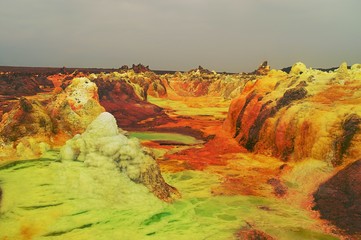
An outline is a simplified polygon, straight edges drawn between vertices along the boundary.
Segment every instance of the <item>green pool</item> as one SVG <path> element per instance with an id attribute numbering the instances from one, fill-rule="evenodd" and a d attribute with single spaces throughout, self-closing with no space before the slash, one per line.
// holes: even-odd
<path id="1" fill-rule="evenodd" d="M 146 140 L 168 142 L 176 144 L 191 145 L 200 144 L 204 142 L 195 138 L 191 136 L 175 133 L 170 133 L 150 132 L 130 132 L 130 137 L 135 137 L 141 140 Z"/>

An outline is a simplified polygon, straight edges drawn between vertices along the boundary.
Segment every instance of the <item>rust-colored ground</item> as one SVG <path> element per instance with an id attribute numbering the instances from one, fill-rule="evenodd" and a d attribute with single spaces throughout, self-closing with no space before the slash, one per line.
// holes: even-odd
<path id="1" fill-rule="evenodd" d="M 277 185 L 279 176 L 284 167 L 284 163 L 277 159 L 263 156 L 261 157 L 247 152 L 247 150 L 239 145 L 222 127 L 226 114 L 221 111 L 229 102 L 220 103 L 217 99 L 210 97 L 203 97 L 201 98 L 193 98 L 177 99 L 171 102 L 165 110 L 170 113 L 171 121 L 156 127 L 149 129 L 142 128 L 141 130 L 149 130 L 159 132 L 174 132 L 192 136 L 198 139 L 202 139 L 205 143 L 188 146 L 174 146 L 174 145 L 148 141 L 143 143 L 147 147 L 164 151 L 165 153 L 158 161 L 162 171 L 169 172 L 175 172 L 187 170 L 194 170 L 211 172 L 219 175 L 222 180 L 222 184 L 216 188 L 211 190 L 213 195 L 249 195 L 260 196 L 283 197 L 285 193 L 280 194 L 276 192 L 281 187 Z M 207 111 L 207 107 L 216 112 L 214 116 L 201 114 Z M 272 184 L 272 179 L 276 179 L 276 184 Z M 199 108 L 199 115 L 195 114 Z M 183 107 L 185 103 L 187 107 Z"/>
<path id="2" fill-rule="evenodd" d="M 210 97 L 204 97 L 200 98 L 195 98 L 177 99 L 166 106 L 162 105 L 169 114 L 171 121 L 148 130 L 162 132 L 174 132 L 192 136 L 196 138 L 205 140 L 203 144 L 187 146 L 177 146 L 148 141 L 143 143 L 146 146 L 164 152 L 163 156 L 157 158 L 162 172 L 175 172 L 188 170 L 201 171 L 218 175 L 221 181 L 221 184 L 212 188 L 211 193 L 215 196 L 233 196 L 237 195 L 250 196 L 256 196 L 277 199 L 295 206 L 310 210 L 310 215 L 319 222 L 325 232 L 330 232 L 333 228 L 326 223 L 319 219 L 318 213 L 311 210 L 313 204 L 313 200 L 311 194 L 316 190 L 319 183 L 328 178 L 328 174 L 315 175 L 311 175 L 307 182 L 307 187 L 295 188 L 287 186 L 287 178 L 291 181 L 295 180 L 292 174 L 297 163 L 286 163 L 277 158 L 248 152 L 245 148 L 239 145 L 238 142 L 223 129 L 223 124 L 227 113 L 219 110 L 231 102 L 220 103 L 217 99 Z M 204 115 L 205 108 L 211 108 L 215 112 L 215 116 Z M 199 108 L 199 115 L 195 114 Z M 306 182 L 300 182 L 301 186 Z M 269 211 L 266 207 L 264 210 Z M 185 103 L 187 107 L 183 107 Z"/>

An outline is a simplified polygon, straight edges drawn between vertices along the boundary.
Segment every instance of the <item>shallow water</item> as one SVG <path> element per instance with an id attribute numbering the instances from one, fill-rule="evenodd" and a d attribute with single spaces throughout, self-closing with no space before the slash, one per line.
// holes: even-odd
<path id="1" fill-rule="evenodd" d="M 191 145 L 203 143 L 203 141 L 197 139 L 191 136 L 175 133 L 167 133 L 153 132 L 147 131 L 149 132 L 131 132 L 129 133 L 130 137 L 135 137 L 141 140 L 148 140 L 157 142 L 158 141 L 165 142 L 169 142 L 175 144 Z"/>
<path id="2" fill-rule="evenodd" d="M 319 232 L 317 224 L 307 211 L 293 207 L 276 199 L 268 199 L 260 197 L 244 196 L 212 196 L 211 189 L 220 183 L 219 177 L 212 173 L 197 171 L 187 171 L 163 174 L 167 182 L 176 187 L 184 196 L 170 205 L 155 198 L 144 186 L 132 182 L 116 169 L 86 167 L 83 162 L 70 161 L 60 162 L 49 159 L 39 159 L 32 161 L 21 161 L 0 167 L 0 184 L 3 189 L 3 199 L 0 212 L 0 239 L 234 239 L 234 233 L 248 223 L 261 230 L 280 239 L 335 239 Z"/>

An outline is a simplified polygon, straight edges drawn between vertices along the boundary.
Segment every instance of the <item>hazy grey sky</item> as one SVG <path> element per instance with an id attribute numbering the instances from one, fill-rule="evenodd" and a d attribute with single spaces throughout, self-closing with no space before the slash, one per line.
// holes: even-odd
<path id="1" fill-rule="evenodd" d="M 124 64 L 141 63 L 150 65 L 151 69 L 187 70 L 201 65 L 209 69 L 237 72 L 254 70 L 263 60 L 268 60 L 272 68 L 279 68 L 287 66 L 302 60 L 307 66 L 318 67 L 338 66 L 344 60 L 350 64 L 361 63 L 361 0 L 355 0 L 227 0 L 8 0 L 0 0 L 0 65 L 87 67 L 119 67 Z"/>

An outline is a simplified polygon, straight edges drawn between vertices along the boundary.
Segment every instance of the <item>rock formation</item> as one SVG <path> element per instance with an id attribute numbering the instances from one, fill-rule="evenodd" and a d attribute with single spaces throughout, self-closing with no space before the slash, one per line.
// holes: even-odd
<path id="1" fill-rule="evenodd" d="M 149 66 L 145 66 L 139 63 L 138 65 L 133 64 L 132 66 L 132 70 L 136 73 L 139 73 L 146 72 L 150 71 Z"/>
<path id="2" fill-rule="evenodd" d="M 50 117 L 42 103 L 36 100 L 32 100 L 22 97 L 18 102 L 14 103 L 12 110 L 4 114 L 1 122 L 0 123 L 0 159 L 6 159 L 13 160 L 18 157 L 22 159 L 27 159 L 39 157 L 44 152 L 49 149 L 49 145 L 47 144 L 54 133 L 54 125 Z"/>
<path id="3" fill-rule="evenodd" d="M 224 129 L 230 133 L 239 143 L 250 151 L 279 157 L 285 161 L 290 160 L 298 161 L 307 158 L 319 159 L 330 163 L 336 166 L 355 159 L 361 154 L 361 135 L 359 129 L 361 110 L 361 94 L 359 90 L 361 86 L 361 72 L 355 66 L 355 70 L 349 70 L 342 65 L 338 70 L 328 73 L 306 68 L 303 63 L 296 63 L 292 68 L 290 74 L 279 71 L 271 70 L 269 74 L 254 81 L 248 81 L 241 95 L 232 101 L 227 118 L 224 124 Z"/>
<path id="4" fill-rule="evenodd" d="M 13 159 L 17 156 L 23 158 L 30 158 L 39 157 L 51 145 L 61 144 L 66 140 L 78 133 L 83 132 L 85 128 L 105 109 L 98 103 L 97 86 L 86 78 L 75 78 L 72 83 L 64 91 L 56 92 L 52 98 L 41 101 L 23 97 L 17 102 L 13 103 L 11 110 L 3 114 L 0 124 L 0 145 L 7 146 L 12 146 L 12 148 L 5 158 L 9 158 Z"/>
<path id="5" fill-rule="evenodd" d="M 134 138 L 130 139 L 119 132 L 114 116 L 107 112 L 103 112 L 87 127 L 85 132 L 80 135 L 76 135 L 73 139 L 69 140 L 61 150 L 61 158 L 64 160 L 79 160 L 92 167 L 103 166 L 111 168 L 115 167 L 128 176 L 134 182 L 143 184 L 159 198 L 165 201 L 171 201 L 175 195 L 179 196 L 178 190 L 168 185 L 164 180 L 161 174 L 158 166 L 151 154 L 142 148 L 138 140 Z"/>
<path id="6" fill-rule="evenodd" d="M 258 69 L 253 72 L 252 73 L 252 74 L 259 75 L 266 75 L 268 74 L 270 70 L 270 66 L 269 66 L 267 61 L 265 61 L 260 65 L 259 65 Z"/>
<path id="7" fill-rule="evenodd" d="M 74 72 L 68 75 L 60 74 L 53 75 L 49 77 L 57 87 L 57 91 L 66 90 L 71 83 L 73 79 L 86 78 L 91 82 L 95 83 L 98 89 L 100 103 L 107 111 L 112 113 L 116 117 L 119 126 L 128 128 L 136 126 L 144 120 L 150 121 L 156 124 L 163 121 L 162 119 L 167 117 L 161 108 L 146 101 L 148 94 L 155 97 L 165 97 L 167 93 L 166 89 L 158 75 L 148 69 L 148 68 L 140 64 L 138 65 L 133 65 L 133 68 L 126 67 L 122 67 L 119 72 L 91 74 L 87 74 L 79 72 Z"/>
<path id="8" fill-rule="evenodd" d="M 127 72 L 125 77 L 131 82 L 138 85 L 142 87 L 144 91 L 144 100 L 147 100 L 147 96 L 149 95 L 155 97 L 159 97 L 163 98 L 167 97 L 167 90 L 165 84 L 164 79 L 161 79 L 161 77 L 153 72 L 149 71 L 142 73 L 140 73 L 136 74 L 131 71 Z"/>
<path id="9" fill-rule="evenodd" d="M 217 74 L 216 72 L 206 71 L 204 69 L 201 71 L 191 71 L 184 73 L 177 73 L 173 75 L 165 75 L 163 78 L 163 85 L 166 86 L 167 94 L 168 98 L 181 97 L 191 97 L 210 96 L 228 98 L 232 98 L 238 96 L 246 82 L 254 76 L 238 74 L 239 75 L 223 74 Z"/>
<path id="10" fill-rule="evenodd" d="M 41 140 L 51 144 L 59 144 L 78 133 L 83 132 L 90 123 L 102 112 L 106 110 L 112 112 L 116 117 L 119 125 L 123 127 L 133 127 L 138 125 L 143 120 L 157 124 L 168 119 L 166 115 L 161 108 L 146 101 L 146 95 L 143 87 L 130 81 L 137 79 L 137 75 L 144 76 L 154 76 L 151 72 L 136 74 L 132 70 L 124 74 L 117 73 L 105 74 L 91 74 L 86 77 L 77 77 L 69 79 L 74 74 L 68 75 L 53 75 L 49 77 L 55 82 L 57 86 L 51 95 L 49 91 L 48 96 L 42 97 L 41 102 L 33 99 L 40 99 L 36 97 L 32 97 L 32 99 L 22 98 L 19 101 L 11 99 L 11 101 L 1 101 L 1 108 L 0 139 L 3 144 L 10 143 L 16 140 L 15 147 L 27 137 L 24 144 L 31 148 L 32 144 L 29 138 L 41 138 Z M 83 73 L 77 73 L 76 76 L 83 76 Z M 132 76 L 128 78 L 123 76 Z"/>
<path id="11" fill-rule="evenodd" d="M 51 119 L 44 107 L 39 101 L 33 100 L 29 100 L 23 97 L 22 97 L 13 109 L 9 112 L 5 113 L 0 124 L 0 135 L 1 139 L 5 142 L 13 142 L 18 140 L 23 137 L 27 136 L 42 135 L 50 136 L 53 131 L 53 124 Z"/>
<path id="12" fill-rule="evenodd" d="M 60 131 L 65 132 L 72 136 L 77 133 L 83 132 L 88 125 L 102 112 L 104 112 L 104 108 L 99 104 L 98 89 L 96 85 L 84 76 L 83 78 L 74 78 L 69 86 L 63 91 L 57 93 L 47 107 L 50 116 L 54 123 L 56 128 L 55 131 L 58 132 Z"/>
<path id="13" fill-rule="evenodd" d="M 307 69 L 307 68 L 305 64 L 301 62 L 298 62 L 294 64 L 291 69 L 289 73 L 289 74 L 294 75 L 298 75 L 303 73 L 308 70 Z"/>
<path id="14" fill-rule="evenodd" d="M 213 74 L 213 72 L 209 70 L 202 67 L 203 66 L 197 66 L 199 67 L 195 69 L 191 69 L 191 70 L 187 72 L 189 73 L 204 74 Z"/>
<path id="15" fill-rule="evenodd" d="M 127 128 L 137 126 L 141 121 L 146 120 L 156 122 L 168 117 L 161 108 L 146 101 L 146 95 L 147 89 L 144 89 L 142 86 L 132 82 L 128 77 L 127 79 L 128 74 L 122 74 L 114 72 L 113 74 L 100 75 L 92 81 L 98 86 L 100 104 L 105 108 L 105 110 L 113 114 L 117 120 L 117 122 L 120 127 Z"/>
<path id="16" fill-rule="evenodd" d="M 135 65 L 137 64 L 132 64 L 132 65 L 131 69 L 128 65 L 124 65 L 119 68 L 120 71 L 122 72 L 126 72 L 130 70 L 131 70 L 135 73 L 140 73 L 151 72 L 151 69 L 150 71 L 149 66 L 145 66 L 145 65 L 139 63 L 139 64 Z"/>
<path id="17" fill-rule="evenodd" d="M 15 96 L 24 96 L 33 95 L 39 92 L 42 92 L 44 87 L 45 88 L 53 87 L 52 81 L 47 80 L 46 76 L 40 75 L 36 75 L 28 73 L 5 73 L 0 75 L 0 84 L 1 86 L 0 91 L 0 95 Z"/>
<path id="18" fill-rule="evenodd" d="M 128 71 L 129 70 L 129 66 L 128 65 L 124 65 L 120 67 L 119 70 L 122 71 Z"/>
<path id="19" fill-rule="evenodd" d="M 318 190 L 314 194 L 315 205 L 314 209 L 319 211 L 322 218 L 329 220 L 329 221 L 345 231 L 349 234 L 361 234 L 361 160 L 357 160 L 337 173 L 330 179 L 321 185 Z"/>

